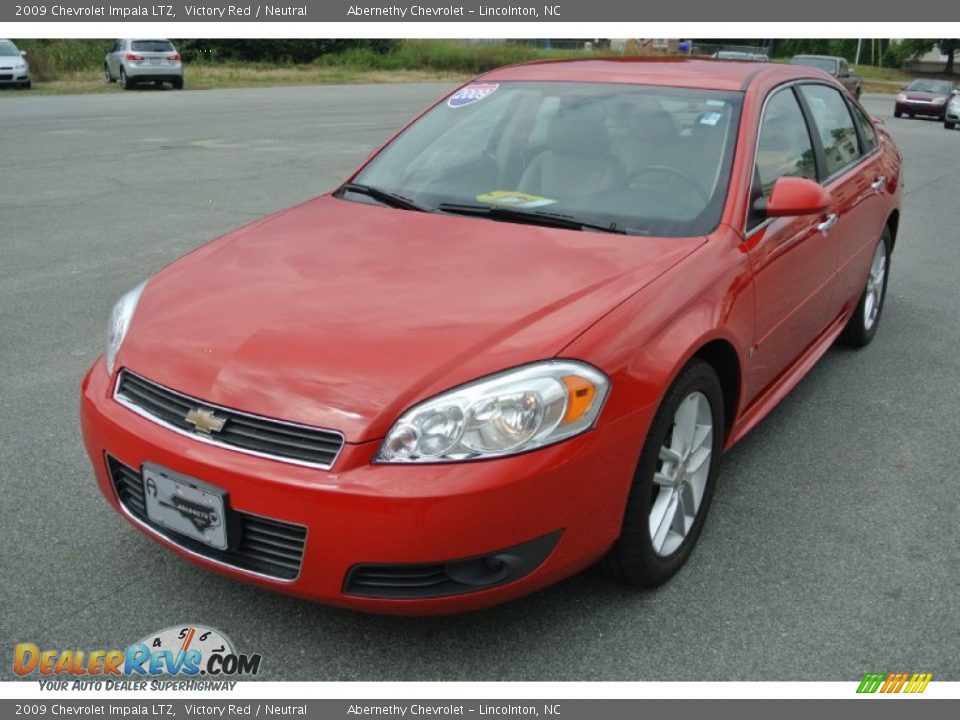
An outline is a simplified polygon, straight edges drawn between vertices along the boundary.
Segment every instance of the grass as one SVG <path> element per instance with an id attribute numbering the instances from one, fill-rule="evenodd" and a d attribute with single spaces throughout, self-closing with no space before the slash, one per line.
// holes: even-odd
<path id="1" fill-rule="evenodd" d="M 287 66 L 230 63 L 222 65 L 194 66 L 187 65 L 185 69 L 185 86 L 187 90 L 327 84 L 461 81 L 468 78 L 468 74 L 427 70 L 370 70 L 309 65 Z M 51 95 L 122 92 L 118 84 L 107 84 L 101 70 L 88 72 L 60 73 L 53 79 L 42 82 L 34 82 L 29 94 Z M 11 96 L 21 92 L 11 89 L 0 94 Z"/>
<path id="2" fill-rule="evenodd" d="M 199 89 L 357 83 L 423 82 L 432 81 L 457 82 L 502 65 L 541 59 L 559 59 L 586 56 L 581 49 L 547 49 L 514 42 L 469 43 L 438 40 L 403 40 L 386 52 L 378 52 L 370 47 L 354 47 L 341 52 L 323 54 L 310 63 L 295 64 L 291 62 L 272 63 L 201 59 L 185 64 L 187 89 Z M 19 40 L 18 45 L 27 51 L 34 83 L 33 94 L 66 94 L 120 91 L 116 84 L 108 85 L 102 75 L 103 56 L 110 40 L 83 39 L 79 40 Z M 901 70 L 860 65 L 853 68 L 864 79 L 865 92 L 895 93 L 916 76 Z M 604 57 L 604 52 L 594 52 L 589 57 Z M 6 97 L 16 92 L 3 92 Z"/>

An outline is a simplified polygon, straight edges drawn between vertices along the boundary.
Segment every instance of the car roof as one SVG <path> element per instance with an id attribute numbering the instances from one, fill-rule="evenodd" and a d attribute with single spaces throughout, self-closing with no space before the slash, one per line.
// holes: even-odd
<path id="1" fill-rule="evenodd" d="M 753 82 L 760 78 L 784 81 L 807 78 L 823 79 L 823 75 L 804 66 L 775 63 L 692 57 L 671 57 L 667 58 L 606 58 L 536 61 L 498 68 L 480 76 L 484 81 L 525 82 L 600 82 L 682 87 L 735 91 L 743 91 Z"/>
<path id="2" fill-rule="evenodd" d="M 844 58 L 837 56 L 822 55 L 808 54 L 799 54 L 794 56 L 790 59 L 803 58 L 825 59 L 832 60 L 843 60 Z"/>

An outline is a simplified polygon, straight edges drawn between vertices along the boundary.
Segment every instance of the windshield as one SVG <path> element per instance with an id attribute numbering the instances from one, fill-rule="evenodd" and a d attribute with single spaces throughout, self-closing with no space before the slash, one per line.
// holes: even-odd
<path id="1" fill-rule="evenodd" d="M 516 83 L 468 85 L 428 112 L 379 153 L 353 181 L 405 197 L 424 209 L 445 211 L 449 205 L 472 206 L 473 211 L 510 208 L 513 221 L 519 212 L 560 215 L 594 226 L 619 228 L 621 232 L 667 236 L 703 235 L 713 230 L 720 220 L 728 182 L 742 96 L 739 92 L 597 83 Z M 340 196 L 360 202 L 377 202 L 369 196 L 347 191 Z M 486 212 L 502 220 L 505 212 Z"/>
<path id="2" fill-rule="evenodd" d="M 131 51 L 148 52 L 174 52 L 174 47 L 170 42 L 165 40 L 134 40 L 131 44 Z"/>
<path id="3" fill-rule="evenodd" d="M 832 74 L 836 72 L 837 61 L 833 59 L 827 58 L 807 57 L 802 56 L 791 59 L 791 64 L 803 65 L 817 68 Z"/>
<path id="4" fill-rule="evenodd" d="M 18 50 L 14 44 L 8 41 L 0 41 L 0 56 L 4 57 L 15 56 L 19 56 L 20 54 Z"/>
<path id="5" fill-rule="evenodd" d="M 938 94 L 947 95 L 952 92 L 952 84 L 945 81 L 923 80 L 914 80 L 906 89 L 912 91 L 935 93 Z"/>

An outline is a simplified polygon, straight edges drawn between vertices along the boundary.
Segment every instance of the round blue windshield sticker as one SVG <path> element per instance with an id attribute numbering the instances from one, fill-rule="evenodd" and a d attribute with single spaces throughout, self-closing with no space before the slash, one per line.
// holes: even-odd
<path id="1" fill-rule="evenodd" d="M 498 89 L 499 84 L 475 84 L 461 88 L 448 98 L 447 105 L 452 108 L 458 108 L 473 104 L 486 98 Z"/>

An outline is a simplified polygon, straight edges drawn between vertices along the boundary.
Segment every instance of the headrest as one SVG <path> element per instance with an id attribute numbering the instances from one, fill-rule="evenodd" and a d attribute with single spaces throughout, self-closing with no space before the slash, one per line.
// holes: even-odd
<path id="1" fill-rule="evenodd" d="M 596 106 L 586 105 L 560 108 L 550 122 L 548 127 L 547 140 L 549 150 L 557 154 L 566 155 L 602 155 L 608 153 L 609 143 L 609 135 L 602 110 Z"/>

